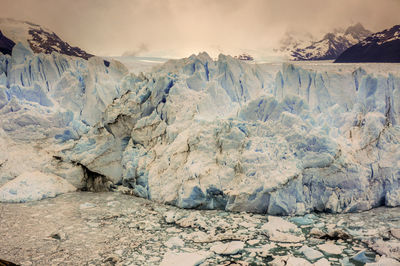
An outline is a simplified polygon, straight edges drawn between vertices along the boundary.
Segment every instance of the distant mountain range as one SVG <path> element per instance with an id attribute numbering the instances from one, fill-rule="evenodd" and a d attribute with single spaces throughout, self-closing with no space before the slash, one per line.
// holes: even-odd
<path id="1" fill-rule="evenodd" d="M 87 59 L 93 56 L 93 55 L 86 52 L 78 47 L 73 47 L 62 39 L 55 33 L 45 28 L 33 23 L 11 19 L 0 19 L 0 51 L 4 54 L 11 54 L 12 47 L 19 42 L 29 45 L 33 52 L 38 53 L 44 53 L 48 54 L 55 52 L 66 55 L 79 57 Z"/>
<path id="2" fill-rule="evenodd" d="M 362 24 L 358 23 L 345 29 L 337 29 L 330 33 L 325 34 L 323 38 L 319 40 L 315 39 L 311 34 L 304 32 L 288 32 L 281 41 L 281 45 L 279 49 L 275 49 L 275 52 L 285 55 L 291 60 L 298 61 L 323 60 L 335 60 L 335 62 L 400 62 L 400 24 L 380 32 L 374 33 L 364 28 Z M 87 60 L 94 55 L 90 54 L 78 47 L 74 47 L 62 39 L 55 33 L 39 25 L 24 21 L 0 18 L 0 52 L 4 54 L 11 54 L 13 48 L 16 43 L 21 42 L 32 49 L 33 52 L 50 54 L 54 52 L 71 56 L 79 57 Z M 247 60 L 251 58 L 243 57 L 238 59 Z"/>
<path id="3" fill-rule="evenodd" d="M 286 50 L 286 52 L 291 60 L 299 61 L 306 60 L 334 60 L 344 51 L 348 48 L 364 39 L 373 33 L 366 29 L 359 23 L 356 24 L 345 29 L 335 29 L 332 33 L 328 33 L 320 40 L 313 40 L 312 38 L 309 40 L 296 41 L 296 39 L 292 40 L 287 35 L 282 41 L 283 47 L 280 48 L 281 52 Z M 286 42 L 286 48 L 284 47 Z"/>
<path id="4" fill-rule="evenodd" d="M 335 62 L 341 63 L 343 62 L 347 63 L 354 62 L 400 62 L 400 24 L 393 27 L 380 32 L 375 33 L 358 43 L 351 47 L 345 51 L 337 58 Z"/>

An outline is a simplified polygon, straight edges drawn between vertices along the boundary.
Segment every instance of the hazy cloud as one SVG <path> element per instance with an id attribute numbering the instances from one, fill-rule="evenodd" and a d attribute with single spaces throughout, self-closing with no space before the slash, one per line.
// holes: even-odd
<path id="1" fill-rule="evenodd" d="M 48 27 L 73 45 L 77 45 L 90 52 L 101 55 L 119 55 L 130 51 L 151 54 L 185 56 L 204 50 L 215 52 L 235 53 L 240 50 L 267 50 L 276 46 L 279 39 L 288 31 L 310 32 L 315 37 L 335 28 L 347 26 L 358 21 L 374 32 L 400 23 L 400 0 L 292 0 L 124 0 L 1 0 L 0 16 L 26 20 Z"/>
<path id="2" fill-rule="evenodd" d="M 143 54 L 144 53 L 149 51 L 149 46 L 147 44 L 141 43 L 135 50 L 127 51 L 122 54 L 124 56 L 138 56 Z"/>

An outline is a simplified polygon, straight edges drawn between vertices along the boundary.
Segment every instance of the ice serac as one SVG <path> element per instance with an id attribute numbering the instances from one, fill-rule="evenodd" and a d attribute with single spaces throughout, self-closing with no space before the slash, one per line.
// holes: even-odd
<path id="1" fill-rule="evenodd" d="M 109 66 L 105 66 L 103 59 L 94 56 L 88 60 L 64 55 L 54 52 L 50 54 L 35 54 L 28 45 L 19 42 L 13 47 L 12 55 L 0 55 L 0 159 L 0 185 L 18 176 L 23 173 L 36 170 L 56 173 L 72 182 L 77 187 L 83 187 L 78 176 L 80 171 L 76 165 L 67 166 L 52 157 L 59 151 L 61 145 L 72 139 L 77 139 L 87 132 L 89 128 L 100 120 L 105 109 L 113 100 L 124 93 L 120 85 L 121 78 L 129 72 L 124 66 L 116 61 L 110 61 Z"/>
<path id="2" fill-rule="evenodd" d="M 86 135 L 59 154 L 63 159 L 77 162 L 117 183 L 130 187 L 139 196 L 185 208 L 218 209 L 276 214 L 300 214 L 312 211 L 345 212 L 366 210 L 381 205 L 397 206 L 399 202 L 400 177 L 399 116 L 400 79 L 398 74 L 381 75 L 369 74 L 364 69 L 317 71 L 286 64 L 277 72 L 268 67 L 249 64 L 221 54 L 216 62 L 205 53 L 185 59 L 170 61 L 146 76 L 126 76 L 122 82 L 126 88 L 126 93 L 116 99 L 106 109 L 100 123 L 94 125 Z"/>

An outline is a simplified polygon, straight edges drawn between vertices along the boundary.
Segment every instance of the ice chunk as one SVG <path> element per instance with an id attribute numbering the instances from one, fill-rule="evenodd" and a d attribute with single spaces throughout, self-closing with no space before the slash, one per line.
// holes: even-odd
<path id="1" fill-rule="evenodd" d="M 63 193 L 72 192 L 76 190 L 76 188 L 66 181 L 60 177 L 51 174 L 47 174 L 40 172 L 37 171 L 33 172 L 27 172 L 22 174 L 13 180 L 7 183 L 0 187 L 0 202 L 23 202 L 39 200 L 54 197 L 58 195 Z"/>

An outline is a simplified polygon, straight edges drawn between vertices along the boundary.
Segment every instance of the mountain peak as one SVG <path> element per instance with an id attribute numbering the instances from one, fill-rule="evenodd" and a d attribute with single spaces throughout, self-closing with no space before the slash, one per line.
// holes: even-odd
<path id="1" fill-rule="evenodd" d="M 5 38 L 13 42 L 14 44 L 20 42 L 26 46 L 31 48 L 33 52 L 50 54 L 54 52 L 71 56 L 81 57 L 82 58 L 87 59 L 94 56 L 77 47 L 73 47 L 62 39 L 55 33 L 48 29 L 36 24 L 29 22 L 6 18 L 0 18 L 0 30 L 2 31 L 1 41 L 5 42 Z M 8 47 L 10 44 L 8 41 Z"/>
<path id="2" fill-rule="evenodd" d="M 4 36 L 0 29 L 0 52 L 4 54 L 8 54 L 11 55 L 12 49 L 14 47 L 15 43 L 11 40 Z"/>
<path id="3" fill-rule="evenodd" d="M 400 25 L 396 25 L 391 28 L 373 34 L 351 47 L 346 50 L 337 58 L 335 62 L 400 62 Z"/>
<path id="4" fill-rule="evenodd" d="M 362 24 L 358 23 L 348 27 L 346 30 L 339 28 L 333 30 L 333 31 L 326 34 L 324 36 L 321 40 L 317 41 L 305 42 L 302 44 L 298 45 L 290 50 L 291 56 L 293 60 L 333 60 L 337 58 L 343 51 L 355 44 L 364 39 L 372 33 L 370 31 L 365 29 Z"/>
<path id="5" fill-rule="evenodd" d="M 364 28 L 364 27 L 361 23 L 357 23 L 353 25 L 348 27 L 345 32 L 346 36 L 348 34 L 353 36 L 354 38 L 359 39 L 363 37 L 364 38 L 372 34 L 372 32 Z"/>

